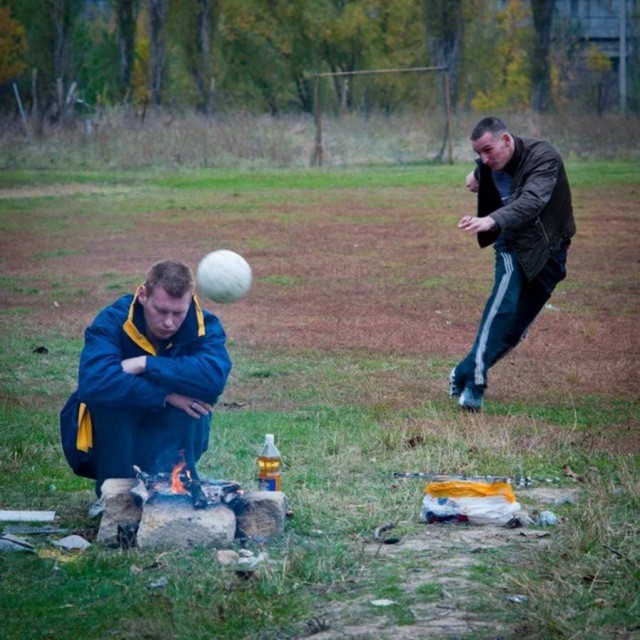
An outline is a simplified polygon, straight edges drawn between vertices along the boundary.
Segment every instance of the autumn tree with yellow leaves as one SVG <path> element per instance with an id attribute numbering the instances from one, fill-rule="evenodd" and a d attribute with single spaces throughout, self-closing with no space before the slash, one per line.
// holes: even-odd
<path id="1" fill-rule="evenodd" d="M 11 17 L 10 11 L 9 7 L 0 6 L 0 85 L 7 83 L 19 77 L 27 68 L 26 62 L 24 57 L 26 52 L 26 43 L 25 30 L 22 24 Z"/>
<path id="2" fill-rule="evenodd" d="M 325 0 L 105 0 L 96 2 L 77 0 L 0 0 L 0 90 L 6 93 L 9 81 L 16 82 L 27 103 L 48 110 L 75 86 L 84 109 L 142 101 L 157 108 L 194 109 L 207 114 L 239 109 L 261 113 L 312 112 L 315 74 L 446 65 L 453 108 L 481 110 L 522 109 L 544 111 L 580 101 L 600 111 L 606 107 L 612 73 L 574 62 L 587 58 L 583 41 L 579 44 L 581 56 L 558 55 L 566 47 L 554 22 L 556 0 Z M 335 110 L 365 112 L 424 108 L 441 100 L 443 91 L 434 78 L 388 75 L 363 79 L 335 77 L 323 84 L 323 104 Z M 602 77 L 600 94 L 596 98 L 562 85 L 590 86 L 594 76 Z M 638 56 L 632 53 L 629 60 L 629 79 L 637 78 Z M 630 14 L 629 38 L 639 31 L 640 15 Z M 630 83 L 637 101 L 640 86 Z"/>

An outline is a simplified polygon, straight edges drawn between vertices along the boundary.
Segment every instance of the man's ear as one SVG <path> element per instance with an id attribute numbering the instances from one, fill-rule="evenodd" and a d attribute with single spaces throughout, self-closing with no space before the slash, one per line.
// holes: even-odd
<path id="1" fill-rule="evenodd" d="M 138 294 L 137 297 L 139 302 L 144 306 L 146 303 L 148 299 L 148 295 L 147 290 L 145 285 L 143 283 L 138 290 Z"/>

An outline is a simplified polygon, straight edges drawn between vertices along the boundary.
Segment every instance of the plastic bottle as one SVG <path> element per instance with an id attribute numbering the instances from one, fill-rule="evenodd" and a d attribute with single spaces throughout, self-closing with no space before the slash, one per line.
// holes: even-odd
<path id="1" fill-rule="evenodd" d="M 258 458 L 258 485 L 260 490 L 267 491 L 281 491 L 281 455 L 275 444 L 273 434 L 266 434 L 264 444 Z"/>

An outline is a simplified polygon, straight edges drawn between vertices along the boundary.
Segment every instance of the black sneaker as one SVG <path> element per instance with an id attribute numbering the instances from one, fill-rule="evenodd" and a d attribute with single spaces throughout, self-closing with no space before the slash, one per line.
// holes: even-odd
<path id="1" fill-rule="evenodd" d="M 483 390 L 470 387 L 465 387 L 459 398 L 459 403 L 460 407 L 470 412 L 479 412 L 482 410 L 483 400 Z"/>
<path id="2" fill-rule="evenodd" d="M 88 517 L 95 518 L 102 515 L 105 509 L 105 501 L 104 496 L 101 496 L 95 500 L 95 501 L 90 507 L 88 511 Z"/>

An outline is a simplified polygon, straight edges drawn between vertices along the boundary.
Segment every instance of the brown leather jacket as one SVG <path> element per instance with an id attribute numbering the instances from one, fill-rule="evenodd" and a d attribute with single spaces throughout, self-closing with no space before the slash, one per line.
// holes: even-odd
<path id="1" fill-rule="evenodd" d="M 479 183 L 478 198 L 478 216 L 482 217 L 491 214 L 500 229 L 477 234 L 481 248 L 493 244 L 502 230 L 509 248 L 514 251 L 529 280 L 535 278 L 552 254 L 564 244 L 568 244 L 576 230 L 572 207 L 571 192 L 562 160 L 556 149 L 549 142 L 513 136 L 515 145 L 514 155 L 504 170 L 513 176 L 513 196 L 505 207 L 492 178 L 490 169 L 480 163 L 475 173 Z"/>

